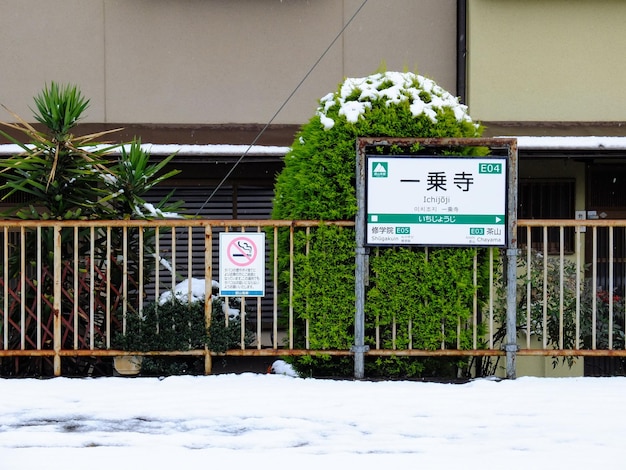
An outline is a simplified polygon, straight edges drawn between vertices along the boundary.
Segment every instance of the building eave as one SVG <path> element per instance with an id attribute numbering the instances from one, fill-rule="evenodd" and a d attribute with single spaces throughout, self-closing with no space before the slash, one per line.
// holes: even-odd
<path id="1" fill-rule="evenodd" d="M 268 156 L 283 157 L 290 148 L 281 146 L 243 145 L 215 144 L 155 144 L 148 143 L 141 144 L 141 148 L 153 156 L 167 156 L 172 154 L 176 154 L 182 156 L 205 156 L 209 155 L 230 156 Z M 24 152 L 20 146 L 13 144 L 0 144 L 0 155 L 14 155 Z M 113 154 L 119 154 L 120 148 L 111 150 Z M 91 149 L 96 150 L 108 146 L 95 146 Z"/>

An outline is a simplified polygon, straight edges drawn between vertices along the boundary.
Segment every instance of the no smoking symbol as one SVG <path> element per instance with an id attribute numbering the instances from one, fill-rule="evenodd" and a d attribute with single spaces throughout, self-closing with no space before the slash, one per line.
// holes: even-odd
<path id="1" fill-rule="evenodd" d="M 247 266 L 253 263 L 257 257 L 258 251 L 255 243 L 250 238 L 244 237 L 239 237 L 234 239 L 229 243 L 227 251 L 229 259 L 234 265 L 241 267 Z"/>

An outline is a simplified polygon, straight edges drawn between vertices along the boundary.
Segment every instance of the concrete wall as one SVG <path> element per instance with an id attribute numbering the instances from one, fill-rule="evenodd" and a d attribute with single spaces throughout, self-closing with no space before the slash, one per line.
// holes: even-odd
<path id="1" fill-rule="evenodd" d="M 468 0 L 468 102 L 472 118 L 484 121 L 626 121 L 626 62 L 622 58 L 626 47 L 626 3 L 622 0 L 537 0 L 512 1 L 507 0 Z"/>
<path id="2" fill-rule="evenodd" d="M 265 123 L 269 121 L 363 2 L 354 0 L 4 0 L 0 7 L 0 102 L 31 121 L 32 98 L 47 82 L 76 83 L 91 101 L 86 122 L 107 123 L 176 123 L 180 124 Z M 389 70 L 411 70 L 432 78 L 453 94 L 456 90 L 456 0 L 370 0 L 276 118 L 275 124 L 302 124 L 312 116 L 319 98 L 334 90 L 346 76 L 362 76 L 375 72 L 383 62 Z M 6 113 L 0 120 L 12 120 Z"/>

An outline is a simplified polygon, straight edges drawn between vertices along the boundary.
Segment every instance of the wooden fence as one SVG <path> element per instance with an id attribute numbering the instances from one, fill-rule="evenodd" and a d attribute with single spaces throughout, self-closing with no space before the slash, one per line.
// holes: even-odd
<path id="1" fill-rule="evenodd" d="M 308 327 L 294 329 L 293 286 L 294 233 L 315 230 L 319 221 L 229 220 L 173 220 L 149 221 L 0 221 L 0 362 L 13 374 L 26 367 L 25 357 L 44 375 L 85 374 L 77 363 L 89 368 L 92 360 L 104 360 L 130 352 L 115 348 L 114 335 L 125 332 L 127 315 L 137 314 L 150 302 L 158 302 L 163 293 L 188 286 L 189 296 L 197 280 L 205 282 L 205 292 L 213 292 L 219 259 L 217 236 L 219 232 L 267 232 L 265 297 L 239 299 L 242 334 L 252 331 L 253 342 L 241 341 L 240 347 L 217 353 L 206 348 L 186 351 L 131 351 L 136 355 L 203 356 L 205 373 L 211 373 L 213 356 L 353 355 L 350 350 L 313 350 L 308 347 Z M 518 339 L 518 355 L 557 356 L 626 356 L 624 341 L 624 285 L 626 277 L 626 221 L 519 220 Z M 503 355 L 502 255 L 497 248 L 484 249 L 489 262 L 490 284 L 488 299 L 474 298 L 471 321 L 458 323 L 458 329 L 471 329 L 472 347 L 466 348 L 445 346 L 432 350 L 382 348 L 378 338 L 369 347 L 369 356 L 445 356 L 494 357 Z M 289 236 L 290 280 L 278 286 L 278 260 L 283 248 L 277 242 L 280 232 Z M 205 302 L 206 323 L 212 322 L 211 302 Z M 325 222 L 352 230 L 354 222 Z M 279 289 L 288 302 L 279 306 Z M 390 333 L 376 330 L 375 339 Z"/>

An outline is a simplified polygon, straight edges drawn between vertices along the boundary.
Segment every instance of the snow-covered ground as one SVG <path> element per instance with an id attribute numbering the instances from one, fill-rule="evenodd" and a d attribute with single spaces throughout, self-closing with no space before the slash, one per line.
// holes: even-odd
<path id="1" fill-rule="evenodd" d="M 202 377 L 69 379 L 0 379 L 0 469 L 13 470 L 43 468 L 47 470 L 77 468 L 98 469 L 182 469 L 189 468 L 276 469 L 381 469 L 385 468 L 456 469 L 559 469 L 622 468 L 626 438 L 626 378 L 519 378 L 513 381 L 476 380 L 462 385 L 405 381 L 342 381 L 296 378 L 284 375 L 244 373 Z"/>

